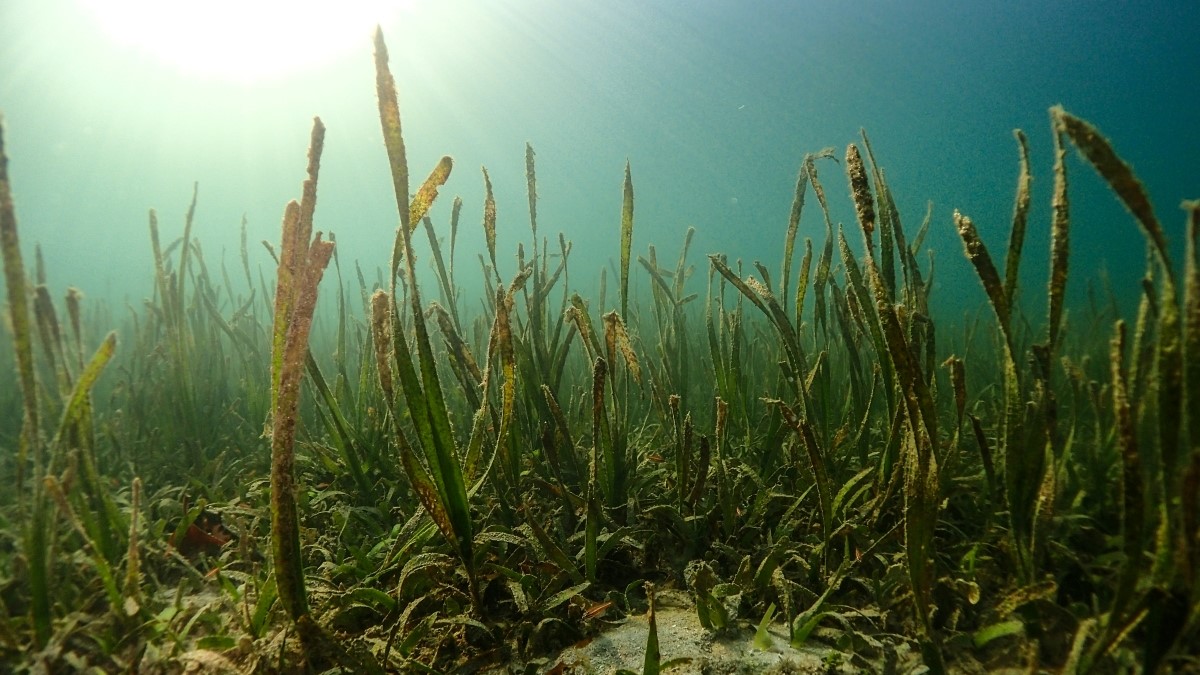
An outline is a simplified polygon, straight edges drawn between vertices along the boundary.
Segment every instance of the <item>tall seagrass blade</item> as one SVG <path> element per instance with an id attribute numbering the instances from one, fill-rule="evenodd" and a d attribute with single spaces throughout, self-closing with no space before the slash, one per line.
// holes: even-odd
<path id="1" fill-rule="evenodd" d="M 451 172 L 452 160 L 444 156 L 409 203 L 409 175 L 394 80 L 388 66 L 388 54 L 381 29 L 377 29 L 375 35 L 375 64 L 380 121 L 387 150 L 400 221 L 393 250 L 392 266 L 392 339 L 397 376 L 416 432 L 416 444 L 407 443 L 404 432 L 397 427 L 397 438 L 403 464 L 423 505 L 448 541 L 453 545 L 463 564 L 469 581 L 472 604 L 477 612 L 481 611 L 473 548 L 474 531 L 463 470 L 444 395 L 420 297 L 411 235 L 415 217 L 423 217 Z M 409 346 L 409 339 L 399 327 L 396 288 L 402 262 L 404 269 L 414 346 Z M 415 456 L 413 444 L 420 448 L 426 466 Z"/>
<path id="2" fill-rule="evenodd" d="M 308 612 L 300 545 L 299 520 L 295 498 L 294 447 L 300 400 L 300 385 L 308 354 L 308 340 L 317 298 L 317 288 L 333 251 L 333 243 L 322 240 L 320 231 L 310 241 L 316 202 L 317 181 L 324 136 L 324 125 L 317 117 L 314 121 L 309 152 L 308 177 L 304 182 L 301 201 L 288 202 L 284 213 L 277 280 L 272 348 L 272 437 L 271 499 L 272 548 L 279 597 L 292 621 L 301 622 Z"/>
<path id="3" fill-rule="evenodd" d="M 621 299 L 621 317 L 628 317 L 628 296 L 629 276 L 634 210 L 634 194 L 629 161 L 627 161 L 624 175 L 620 241 L 621 287 L 620 291 Z"/>

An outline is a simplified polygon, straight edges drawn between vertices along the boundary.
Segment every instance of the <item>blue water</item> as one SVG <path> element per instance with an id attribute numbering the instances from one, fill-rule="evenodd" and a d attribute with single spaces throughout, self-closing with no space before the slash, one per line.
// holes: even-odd
<path id="1" fill-rule="evenodd" d="M 1035 204 L 1027 246 L 1026 299 L 1041 313 L 1052 158 L 1047 108 L 1058 103 L 1099 126 L 1145 181 L 1177 251 L 1182 245 L 1181 199 L 1200 197 L 1200 55 L 1194 2 L 662 2 L 416 2 L 383 29 L 390 44 L 413 174 L 422 178 L 443 153 L 454 156 L 457 168 L 442 195 L 465 199 L 457 262 L 466 284 L 483 250 L 481 164 L 489 167 L 499 204 L 499 256 L 504 277 L 514 274 L 516 242 L 528 240 L 523 144 L 529 140 L 537 152 L 540 233 L 574 240 L 571 286 L 587 289 L 617 252 L 622 170 L 631 161 L 636 192 L 635 253 L 652 243 L 671 261 L 687 226 L 695 226 L 696 290 L 702 291 L 706 253 L 719 251 L 777 269 L 797 169 L 804 153 L 835 145 L 838 157 L 864 126 L 889 177 L 910 237 L 933 201 L 933 223 L 926 244 L 938 261 L 935 298 L 949 307 L 976 307 L 984 296 L 963 258 L 950 218 L 955 207 L 972 216 L 999 259 L 1007 238 L 1017 166 L 1013 128 L 1024 128 L 1031 141 Z M 369 27 L 364 26 L 361 48 L 313 70 L 249 85 L 190 76 L 113 43 L 71 0 L 5 0 L 0 6 L 0 93 L 23 246 L 42 244 L 54 288 L 77 285 L 94 298 L 138 302 L 153 289 L 146 209 L 158 208 L 164 240 L 179 235 L 194 180 L 201 186 L 196 231 L 211 266 L 224 256 L 237 269 L 238 224 L 245 213 L 255 264 L 268 261 L 257 241 L 276 240 L 283 203 L 299 194 L 311 116 L 320 114 L 328 128 L 316 227 L 336 231 L 342 263 L 358 260 L 368 272 L 386 264 L 396 220 L 375 106 Z M 1123 297 L 1131 305 L 1143 264 L 1143 243 L 1131 220 L 1072 152 L 1074 299 L 1103 264 Z M 842 166 L 820 163 L 836 220 L 853 225 Z M 821 241 L 821 220 L 811 193 L 800 234 Z M 432 214 L 444 232 L 451 200 L 443 197 Z"/>

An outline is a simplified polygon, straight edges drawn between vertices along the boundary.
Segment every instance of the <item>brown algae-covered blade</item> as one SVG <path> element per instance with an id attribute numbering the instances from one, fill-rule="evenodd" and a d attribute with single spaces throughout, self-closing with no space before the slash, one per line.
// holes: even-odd
<path id="1" fill-rule="evenodd" d="M 535 163 L 535 153 L 530 143 L 527 142 L 525 155 L 526 163 L 526 169 L 527 189 L 532 237 L 536 252 L 537 242 L 537 212 L 536 208 L 537 200 L 537 193 Z"/>
<path id="2" fill-rule="evenodd" d="M 1200 512 L 1197 508 L 1200 494 L 1196 487 L 1200 484 L 1200 199 L 1183 202 L 1182 207 L 1187 213 L 1187 241 L 1184 271 L 1184 329 L 1185 399 L 1188 407 L 1185 412 L 1191 456 L 1184 458 L 1188 465 L 1179 491 L 1182 499 L 1182 531 L 1180 540 L 1184 542 L 1186 559 L 1189 563 L 1193 583 L 1200 583 Z"/>
<path id="3" fill-rule="evenodd" d="M 622 318 L 614 312 L 609 312 L 602 317 L 605 325 L 606 343 L 610 344 L 612 349 L 619 353 L 633 379 L 638 385 L 642 385 L 640 365 L 633 347 L 632 342 L 624 322 Z M 609 357 L 615 357 L 615 353 Z"/>
<path id="4" fill-rule="evenodd" d="M 1134 174 L 1130 166 L 1117 155 L 1108 140 L 1091 124 L 1067 112 L 1059 105 L 1050 109 L 1055 129 L 1066 134 L 1093 167 L 1106 182 L 1134 217 L 1152 243 L 1169 279 L 1174 282 L 1174 270 L 1169 263 L 1168 249 L 1165 235 L 1144 187 Z"/>
<path id="5" fill-rule="evenodd" d="M 630 162 L 626 162 L 623 191 L 621 226 L 621 316 L 628 316 L 628 291 L 630 254 L 631 248 L 634 210 L 634 195 L 631 175 Z"/>
<path id="6" fill-rule="evenodd" d="M 322 241 L 320 232 L 309 242 L 316 197 L 316 186 L 324 129 L 319 119 L 314 119 L 309 155 L 308 177 L 304 182 L 301 202 L 289 201 L 283 219 L 273 332 L 272 375 L 272 425 L 271 510 L 272 550 L 280 599 L 291 619 L 297 622 L 308 613 L 299 536 L 299 518 L 295 499 L 294 444 L 300 401 L 300 384 L 308 351 L 308 339 L 317 298 L 317 288 L 332 254 L 333 242 Z"/>
<path id="7" fill-rule="evenodd" d="M 386 149 L 388 154 L 396 200 L 398 204 L 408 205 L 409 200 L 408 169 L 399 113 L 397 94 L 394 80 L 388 66 L 388 53 L 381 28 L 377 27 L 374 37 L 376 77 L 376 85 L 380 118 Z M 401 218 L 407 217 L 407 213 L 401 210 Z"/>
<path id="8" fill-rule="evenodd" d="M 391 365 L 392 326 L 391 322 L 390 301 L 386 292 L 381 289 L 377 289 L 370 298 L 371 316 L 371 327 L 378 380 L 385 397 L 385 403 L 390 407 L 394 401 L 393 375 Z"/>
<path id="9" fill-rule="evenodd" d="M 862 312 L 869 334 L 869 336 L 879 358 L 885 380 L 890 390 L 895 370 L 895 366 L 889 355 L 889 350 L 881 322 L 880 311 L 872 296 L 866 280 L 852 253 L 843 231 L 838 229 L 838 245 L 846 275 L 847 295 L 853 295 L 858 307 Z M 869 257 L 864 260 L 869 268 L 873 265 L 873 259 Z"/>
<path id="10" fill-rule="evenodd" d="M 1190 445 L 1195 453 L 1200 453 L 1200 199 L 1183 202 L 1182 207 L 1187 213 L 1187 223 L 1186 256 L 1184 270 L 1184 347 L 1186 374 L 1185 388 L 1187 395 Z M 1193 544 L 1200 545 L 1200 541 Z"/>
<path id="11" fill-rule="evenodd" d="M 813 251 L 811 238 L 805 237 L 805 252 L 800 265 L 800 274 L 796 288 L 795 305 L 795 313 L 794 322 L 798 329 L 801 325 L 804 305 L 811 269 Z"/>
<path id="12" fill-rule="evenodd" d="M 607 366 L 603 357 L 596 357 L 593 368 L 592 393 L 592 432 L 593 440 L 589 452 L 589 463 L 585 497 L 587 505 L 585 515 L 585 574 L 588 581 L 596 580 L 598 561 L 598 540 L 602 518 L 600 502 L 600 446 L 604 444 L 606 423 L 604 407 L 604 394 Z"/>
<path id="13" fill-rule="evenodd" d="M 1020 260 L 1028 219 L 1028 214 L 1031 198 L 1031 178 L 1028 145 L 1026 135 L 1019 129 L 1015 129 L 1014 134 L 1019 146 L 1020 162 L 1017 190 L 1015 199 L 1013 221 L 1005 263 L 1005 296 L 1011 308 L 1015 302 L 1015 294 L 1018 282 Z"/>
<path id="14" fill-rule="evenodd" d="M 1124 320 L 1117 320 L 1110 344 L 1110 366 L 1116 441 L 1122 460 L 1122 478 L 1120 490 L 1122 509 L 1121 538 L 1127 558 L 1121 568 L 1112 607 L 1114 616 L 1121 616 L 1133 597 L 1142 565 L 1144 526 L 1144 506 L 1143 471 L 1135 426 L 1136 412 L 1129 396 L 1128 376 L 1124 360 L 1126 348 L 1126 326 Z"/>
<path id="15" fill-rule="evenodd" d="M 483 225 L 489 257 L 493 269 L 493 273 L 499 282 L 499 273 L 497 269 L 496 254 L 496 232 L 497 210 L 491 182 L 486 167 L 482 167 L 482 172 L 484 181 L 485 193 Z"/>
<path id="16" fill-rule="evenodd" d="M 895 266 L 894 253 L 897 240 L 902 248 L 904 247 L 902 234 L 898 241 L 893 234 L 899 226 L 898 219 L 883 172 L 876 159 L 868 136 L 865 129 L 860 129 L 860 133 L 871 169 L 871 175 L 875 182 L 878 204 L 877 216 L 880 234 L 880 256 L 881 274 L 890 299 L 895 300 Z M 905 262 L 902 256 L 901 265 Z"/>
<path id="17" fill-rule="evenodd" d="M 456 195 L 452 202 L 451 221 L 450 248 L 450 253 L 449 268 L 450 278 L 453 279 L 454 263 L 457 239 L 458 229 L 463 201 L 460 197 Z"/>
<path id="18" fill-rule="evenodd" d="M 825 241 L 821 255 L 818 259 L 813 283 L 814 299 L 814 328 L 821 328 L 827 335 L 828 327 L 825 293 L 825 287 L 828 281 L 832 260 L 834 241 L 832 226 L 827 217 L 826 224 Z"/>
<path id="19" fill-rule="evenodd" d="M 808 178 L 806 166 L 802 164 L 797 176 L 794 193 L 785 240 L 784 253 L 780 291 L 781 304 L 787 304 L 794 246 L 800 220 L 803 209 Z"/>
<path id="20" fill-rule="evenodd" d="M 377 27 L 374 36 L 376 83 L 380 120 L 389 162 L 395 196 L 402 228 L 407 229 L 411 226 L 409 222 L 409 177 L 405 146 L 403 139 L 395 83 L 388 66 L 388 54 L 381 28 Z M 398 234 L 394 243 L 391 265 L 390 284 L 394 291 L 403 248 L 402 240 Z"/>
<path id="21" fill-rule="evenodd" d="M 1008 336 L 1009 332 L 1010 311 L 1003 285 L 987 248 L 979 236 L 973 221 L 956 210 L 953 215 L 954 222 L 959 235 L 963 241 L 966 256 L 977 272 L 999 321 L 1007 341 L 1011 344 Z"/>
<path id="22" fill-rule="evenodd" d="M 856 145 L 852 143 L 847 146 L 845 159 L 846 163 L 846 169 L 852 198 L 854 202 L 858 221 L 862 230 L 868 253 L 873 259 L 874 255 L 873 235 L 876 217 L 870 188 L 864 165 L 859 151 Z"/>
<path id="23" fill-rule="evenodd" d="M 1049 339 L 1048 344 L 1051 351 L 1058 342 L 1058 337 L 1065 300 L 1069 257 L 1069 229 L 1070 217 L 1069 212 L 1068 183 L 1065 164 L 1065 150 L 1062 140 L 1062 132 L 1056 125 L 1054 132 L 1055 163 L 1054 168 L 1054 190 L 1052 199 L 1050 269 L 1050 276 L 1048 286 L 1048 299 L 1049 315 L 1048 319 Z"/>
<path id="24" fill-rule="evenodd" d="M 449 156 L 443 156 L 414 196 L 410 205 L 409 214 L 409 224 L 410 232 L 424 218 L 436 197 L 440 188 L 448 179 L 452 170 L 453 162 Z"/>

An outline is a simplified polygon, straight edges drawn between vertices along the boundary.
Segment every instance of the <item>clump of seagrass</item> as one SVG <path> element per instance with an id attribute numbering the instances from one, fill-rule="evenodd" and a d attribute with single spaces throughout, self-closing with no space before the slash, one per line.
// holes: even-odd
<path id="1" fill-rule="evenodd" d="M 7 157 L 4 152 L 3 129 L 0 124 L 0 253 L 2 251 L 9 308 L 9 318 L 13 331 L 18 372 L 23 404 L 23 419 L 18 467 L 25 467 L 26 453 L 32 451 L 36 479 L 44 469 L 45 461 L 39 428 L 35 371 L 32 348 L 32 330 L 30 324 L 24 265 L 21 257 L 15 213 L 7 171 Z M 46 574 L 45 508 L 40 488 L 35 486 L 36 499 L 27 539 L 30 570 L 32 616 L 36 645 L 43 646 L 49 638 L 51 629 L 49 599 Z M 23 496 L 22 469 L 17 470 L 17 491 Z"/>
<path id="2" fill-rule="evenodd" d="M 389 406 L 393 405 L 389 372 L 391 359 L 417 433 L 413 442 L 398 422 L 398 410 L 388 410 L 396 424 L 395 437 L 403 467 L 426 511 L 449 543 L 456 549 L 469 581 L 471 604 L 476 613 L 482 613 L 473 542 L 475 532 L 463 468 L 457 448 L 420 299 L 412 246 L 412 232 L 428 211 L 451 172 L 453 163 L 450 157 L 443 157 L 414 196 L 409 192 L 409 174 L 394 80 L 388 67 L 388 55 L 381 29 L 375 32 L 376 81 L 380 120 L 391 172 L 400 221 L 391 262 L 391 299 L 376 294 L 372 299 L 374 339 L 377 357 L 389 363 L 380 370 L 380 385 L 384 390 Z M 397 289 L 402 263 L 408 287 L 408 299 L 412 315 L 413 345 L 400 328 Z M 384 340 L 390 331 L 392 338 L 390 358 Z M 423 452 L 424 464 L 416 454 L 417 447 Z M 480 423 L 472 429 L 484 429 Z M 498 315 L 505 313 L 498 305 Z M 487 409 L 482 406 L 477 416 Z"/>
<path id="3" fill-rule="evenodd" d="M 1004 500 L 1008 506 L 1012 547 L 1019 577 L 1033 588 L 1045 568 L 1058 491 L 1071 478 L 1063 466 L 1074 430 L 1062 441 L 1051 380 L 1056 348 L 1061 347 L 1069 254 L 1069 206 L 1065 156 L 1068 143 L 1092 166 L 1134 218 L 1150 249 L 1143 294 L 1131 346 L 1125 320 L 1116 320 L 1109 349 L 1112 426 L 1121 471 L 1118 486 L 1120 540 L 1123 558 L 1114 573 L 1115 588 L 1104 616 L 1079 622 L 1064 672 L 1089 672 L 1144 623 L 1148 632 L 1139 656 L 1144 671 L 1153 673 L 1193 639 L 1200 621 L 1200 589 L 1196 549 L 1200 534 L 1196 519 L 1196 485 L 1200 483 L 1200 423 L 1197 419 L 1200 370 L 1182 357 L 1200 351 L 1200 273 L 1196 263 L 1197 211 L 1193 202 L 1183 204 L 1189 214 L 1187 263 L 1184 268 L 1184 298 L 1179 298 L 1180 281 L 1168 255 L 1165 235 L 1142 184 L 1094 126 L 1056 106 L 1050 110 L 1056 156 L 1052 202 L 1047 342 L 1030 346 L 1031 374 L 1018 370 L 1018 350 L 1012 327 L 1017 277 L 1029 203 L 1028 153 L 1024 134 L 1016 132 L 1021 154 L 1021 170 L 1003 281 L 971 219 L 956 212 L 955 223 L 969 261 L 974 265 L 1003 333 L 1004 401 L 999 443 L 1004 457 Z M 1127 362 L 1153 364 L 1131 373 Z"/>
<path id="4" fill-rule="evenodd" d="M 112 571 L 120 557 L 116 533 L 122 524 L 110 495 L 103 488 L 97 467 L 91 391 L 116 350 L 116 333 L 109 332 L 86 365 L 80 357 L 78 372 L 70 367 L 59 321 L 47 288 L 39 250 L 35 273 L 36 286 L 30 289 L 21 255 L 2 132 L 0 126 L 0 242 L 23 410 L 16 476 L 18 503 L 21 515 L 26 517 L 22 536 L 25 573 L 28 577 L 31 638 L 26 643 L 42 647 L 53 640 L 53 610 L 68 603 L 62 594 L 56 592 L 53 554 L 61 540 L 52 504 L 73 525 L 102 584 L 109 605 L 119 622 L 139 612 L 134 593 L 123 598 Z M 57 390 L 37 380 L 33 352 L 33 326 L 37 327 L 47 365 L 54 374 Z M 78 321 L 78 291 L 67 296 L 73 327 Z M 27 496 L 23 476 L 25 463 L 32 459 L 34 477 Z M 44 435 L 40 420 L 59 419 L 51 434 Z M 136 563 L 130 560 L 127 573 L 136 576 Z M 86 522 L 74 517 L 74 513 L 88 511 Z M 79 330 L 75 331 L 76 344 L 81 345 Z"/>
<path id="5" fill-rule="evenodd" d="M 298 517 L 294 494 L 294 447 L 300 395 L 300 383 L 308 352 L 308 339 L 317 297 L 317 288 L 332 254 L 334 244 L 323 240 L 319 231 L 310 243 L 316 199 L 317 179 L 325 129 L 319 118 L 314 118 L 307 173 L 300 202 L 290 201 L 286 206 L 283 221 L 274 317 L 272 360 L 272 447 L 271 494 L 272 547 L 279 597 L 290 618 L 298 623 L 306 622 L 308 610 L 301 558 Z"/>

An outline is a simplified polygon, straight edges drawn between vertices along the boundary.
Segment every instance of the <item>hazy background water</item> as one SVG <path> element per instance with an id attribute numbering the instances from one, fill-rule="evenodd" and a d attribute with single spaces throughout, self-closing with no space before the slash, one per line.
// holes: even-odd
<path id="1" fill-rule="evenodd" d="M 1182 245 L 1181 198 L 1200 198 L 1200 44 L 1195 39 L 1196 3 L 1163 1 L 947 2 L 685 2 L 607 1 L 414 2 L 394 11 L 383 26 L 392 54 L 414 181 L 424 177 L 443 153 L 455 157 L 455 171 L 433 215 L 444 231 L 453 194 L 465 199 L 458 263 L 470 297 L 483 245 L 481 164 L 489 167 L 499 205 L 499 256 L 504 277 L 514 274 L 516 242 L 528 239 L 523 146 L 529 140 L 537 152 L 540 233 L 574 240 L 572 286 L 590 289 L 600 268 L 617 255 L 623 164 L 630 160 L 637 194 L 634 251 L 641 254 L 651 242 L 671 261 L 687 226 L 698 228 L 692 259 L 703 271 L 704 254 L 717 251 L 777 268 L 797 170 L 804 153 L 835 145 L 838 157 L 865 126 L 890 179 L 908 232 L 914 233 L 932 199 L 933 223 L 927 244 L 938 260 L 936 301 L 949 308 L 976 307 L 984 296 L 965 262 L 949 216 L 956 207 L 973 217 L 999 259 L 1007 238 L 1017 166 L 1012 128 L 1023 128 L 1031 139 L 1035 206 L 1027 245 L 1026 286 L 1040 316 L 1052 164 L 1047 108 L 1057 103 L 1098 125 L 1146 182 L 1177 251 Z M 224 255 L 236 271 L 239 223 L 246 215 L 254 262 L 268 261 L 257 241 L 276 241 L 283 204 L 299 194 L 312 115 L 320 115 L 328 127 L 316 227 L 336 231 L 343 265 L 358 259 L 369 272 L 387 264 L 396 218 L 376 109 L 368 25 L 363 25 L 361 46 L 305 72 L 245 84 L 187 74 L 112 41 L 73 0 L 3 0 L 0 4 L 0 94 L 23 247 L 42 244 L 54 289 L 77 284 L 91 297 L 137 304 L 151 292 L 152 270 L 146 212 L 157 207 L 164 240 L 179 235 L 194 180 L 201 186 L 195 229 L 211 267 Z M 1073 158 L 1073 297 L 1080 298 L 1086 276 L 1105 264 L 1130 306 L 1143 265 L 1143 243 L 1131 220 L 1088 169 Z M 854 225 L 842 166 L 820 164 L 837 220 Z M 821 242 L 821 220 L 811 193 L 801 232 Z M 338 12 L 338 3 L 297 3 L 298 11 Z"/>

